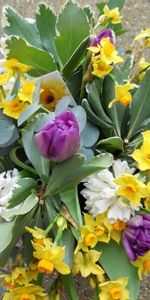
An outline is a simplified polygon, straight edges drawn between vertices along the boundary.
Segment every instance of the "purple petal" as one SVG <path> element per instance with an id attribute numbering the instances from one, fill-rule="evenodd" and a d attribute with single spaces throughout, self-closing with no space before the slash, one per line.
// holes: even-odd
<path id="1" fill-rule="evenodd" d="M 150 221 L 150 214 L 143 214 L 143 216 L 142 214 L 143 218 L 149 221 Z"/>
<path id="2" fill-rule="evenodd" d="M 109 38 L 108 37 L 110 38 L 110 42 L 113 44 L 115 44 L 115 35 L 113 31 L 110 29 L 108 28 L 106 29 L 100 33 L 100 34 L 91 41 L 91 46 L 95 46 L 95 47 L 100 44 L 101 40 L 105 38 Z"/>
<path id="3" fill-rule="evenodd" d="M 130 259 L 131 260 L 135 261 L 137 257 L 136 254 L 130 244 L 124 232 L 123 231 L 122 238 L 122 243 L 127 254 Z"/>
<path id="4" fill-rule="evenodd" d="M 142 215 L 137 215 L 133 217 L 127 222 L 127 226 L 134 228 L 143 226 L 143 224 L 144 224 Z"/>

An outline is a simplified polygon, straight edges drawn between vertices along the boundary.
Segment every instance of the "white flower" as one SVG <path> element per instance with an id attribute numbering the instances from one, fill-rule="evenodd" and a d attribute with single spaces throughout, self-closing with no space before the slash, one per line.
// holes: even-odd
<path id="1" fill-rule="evenodd" d="M 6 172 L 1 173 L 0 176 L 0 215 L 2 215 L 2 211 L 5 206 L 6 208 L 6 206 L 8 202 L 12 196 L 13 190 L 14 188 L 18 188 L 20 186 L 17 183 L 17 182 L 19 178 L 19 174 L 17 169 L 13 169 L 11 172 L 11 170 Z"/>
<path id="2" fill-rule="evenodd" d="M 129 167 L 126 161 L 122 161 L 118 159 L 114 163 L 112 167 L 113 171 L 111 173 L 107 168 L 101 171 L 86 178 L 86 182 L 83 184 L 87 187 L 80 192 L 86 200 L 86 209 L 94 216 L 101 214 L 107 211 L 107 216 L 112 223 L 119 219 L 125 222 L 129 220 L 131 215 L 134 215 L 136 210 L 139 210 L 140 207 L 134 207 L 134 205 L 126 199 L 122 197 L 117 196 L 116 192 L 119 187 L 114 183 L 114 179 L 118 178 L 124 173 L 134 174 L 135 168 L 129 168 Z"/>

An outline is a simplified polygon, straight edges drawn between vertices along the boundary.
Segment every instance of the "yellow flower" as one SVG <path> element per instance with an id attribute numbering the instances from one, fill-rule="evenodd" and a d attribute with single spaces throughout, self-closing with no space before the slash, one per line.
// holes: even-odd
<path id="1" fill-rule="evenodd" d="M 34 243 L 39 244 L 44 246 L 47 240 L 48 243 L 50 243 L 52 242 L 52 239 L 51 238 L 47 238 L 45 237 L 45 233 L 43 229 L 42 231 L 42 229 L 35 226 L 34 229 L 29 227 L 25 227 L 26 231 L 32 234 Z"/>
<path id="2" fill-rule="evenodd" d="M 126 300 L 130 299 L 129 296 L 129 292 L 126 287 L 128 283 L 128 279 L 126 278 L 120 278 L 115 281 L 108 281 L 100 284 L 99 286 L 101 291 L 100 290 L 99 299 L 102 300 Z"/>
<path id="3" fill-rule="evenodd" d="M 121 19 L 122 17 L 120 15 L 119 8 L 117 7 L 113 9 L 109 9 L 108 5 L 105 5 L 103 10 L 104 14 L 100 17 L 100 23 L 102 24 L 109 20 L 112 24 L 116 24 L 121 23 Z"/>
<path id="4" fill-rule="evenodd" d="M 48 300 L 49 298 L 48 296 L 40 286 L 32 284 L 30 284 L 23 287 L 19 287 L 9 291 L 4 294 L 3 300 L 42 300 Z"/>
<path id="5" fill-rule="evenodd" d="M 146 188 L 145 184 L 144 184 L 138 180 L 135 176 L 130 174 L 124 173 L 122 176 L 114 180 L 115 183 L 120 186 L 117 191 L 117 195 L 122 196 L 129 200 L 130 201 L 135 205 L 133 206 L 138 206 L 140 202 L 141 198 L 145 198 L 146 196 Z"/>
<path id="6" fill-rule="evenodd" d="M 30 69 L 31 71 L 31 66 L 29 66 L 19 62 L 17 59 L 13 58 L 9 59 L 5 61 L 4 61 L 3 65 L 6 70 L 11 71 L 13 75 L 14 75 L 17 70 L 20 74 L 23 74 L 29 71 Z"/>
<path id="7" fill-rule="evenodd" d="M 27 275 L 26 268 L 22 267 L 16 267 L 14 271 L 12 273 L 12 281 L 20 285 L 27 285 L 29 281 Z"/>
<path id="8" fill-rule="evenodd" d="M 20 90 L 19 89 L 18 96 L 19 100 L 24 101 L 22 102 L 27 102 L 32 103 L 32 99 L 35 88 L 35 86 L 32 82 L 26 81 L 25 81 L 23 85 Z"/>
<path id="9" fill-rule="evenodd" d="M 150 180 L 147 184 L 147 192 L 146 199 L 144 201 L 144 205 L 147 210 L 150 210 Z"/>
<path id="10" fill-rule="evenodd" d="M 147 130 L 142 133 L 142 134 L 144 142 L 149 142 L 150 140 L 150 130 Z"/>
<path id="11" fill-rule="evenodd" d="M 17 97 L 16 99 L 9 101 L 4 100 L 4 101 L 0 103 L 0 108 L 3 108 L 3 113 L 10 117 L 15 118 L 13 119 L 17 119 L 19 118 L 21 114 L 29 104 L 27 103 L 21 102 Z"/>
<path id="12" fill-rule="evenodd" d="M 6 73 L 0 74 L 0 86 L 2 86 L 8 82 L 12 76 L 14 74 L 12 72 L 8 72 Z"/>
<path id="13" fill-rule="evenodd" d="M 0 286 L 5 286 L 9 288 L 10 289 L 12 289 L 16 287 L 16 283 L 12 280 L 12 275 L 10 274 L 5 275 L 4 274 L 0 275 L 0 277 L 1 281 Z"/>
<path id="14" fill-rule="evenodd" d="M 97 274 L 95 275 L 103 274 L 104 272 L 104 270 L 98 265 L 95 263 L 99 260 L 101 253 L 95 250 L 90 250 L 86 253 L 78 252 L 74 255 L 74 264 L 72 269 L 72 273 L 75 275 L 79 273 L 80 272 L 82 276 L 83 277 L 87 277 L 91 274 Z"/>
<path id="15" fill-rule="evenodd" d="M 33 256 L 37 259 L 39 260 L 38 267 L 39 271 L 44 272 L 48 274 L 52 273 L 55 268 L 59 273 L 64 274 L 69 274 L 70 272 L 69 266 L 63 262 L 65 254 L 65 249 L 59 246 L 55 246 L 50 243 L 48 245 L 48 243 L 44 246 L 37 244 L 32 242 L 33 247 L 35 251 L 33 252 Z"/>
<path id="16" fill-rule="evenodd" d="M 150 28 L 146 28 L 148 29 L 142 30 L 140 31 L 142 32 L 135 37 L 135 41 L 139 41 L 144 40 L 144 47 L 149 47 L 150 45 Z"/>
<path id="17" fill-rule="evenodd" d="M 111 238 L 117 242 L 119 245 L 119 243 L 121 239 L 121 233 L 124 229 L 126 225 L 127 224 L 123 221 L 119 220 L 113 224 L 112 225 L 112 230 L 110 234 L 111 234 Z"/>
<path id="18" fill-rule="evenodd" d="M 142 171 L 145 171 L 150 169 L 150 140 L 149 142 L 146 138 L 146 140 L 143 144 L 140 149 L 136 149 L 132 154 L 131 156 L 137 163 L 138 168 Z"/>
<path id="19" fill-rule="evenodd" d="M 150 66 L 150 62 L 147 62 L 144 57 L 140 60 L 139 64 L 139 68 L 141 72 L 142 71 L 149 67 Z"/>
<path id="20" fill-rule="evenodd" d="M 88 247 L 94 248 L 98 241 L 104 242 L 108 243 L 110 239 L 109 225 L 104 218 L 104 216 L 103 215 L 99 215 L 94 219 L 91 215 L 87 214 L 84 214 L 85 225 L 81 227 L 80 231 L 81 237 L 78 242 L 78 244 L 75 250 L 75 253 L 81 249 L 84 251 L 88 251 Z"/>
<path id="21" fill-rule="evenodd" d="M 133 262 L 132 260 L 133 267 L 134 266 L 138 268 L 138 275 L 141 281 L 142 279 L 143 273 L 145 277 L 146 276 L 147 276 L 150 271 L 150 251 L 149 251 L 143 256 L 138 256 L 136 260 L 136 261 Z"/>
<path id="22" fill-rule="evenodd" d="M 40 100 L 41 104 L 47 109 L 50 111 L 54 111 L 55 109 L 56 104 L 58 103 L 60 99 L 67 95 L 68 95 L 68 91 L 66 90 L 66 86 L 63 81 L 58 80 L 54 80 L 50 79 L 47 81 L 43 82 L 41 89 Z"/>
<path id="23" fill-rule="evenodd" d="M 134 85 L 135 84 L 127 83 L 126 84 L 120 85 L 116 85 L 115 88 L 115 98 L 110 102 L 108 107 L 111 108 L 115 102 L 120 102 L 121 105 L 126 106 L 132 102 L 132 96 L 130 92 L 128 91 L 131 89 L 133 89 Z"/>
<path id="24" fill-rule="evenodd" d="M 37 280 L 37 279 L 39 272 L 37 265 L 37 263 L 33 262 L 31 262 L 28 267 L 27 273 L 27 277 L 29 282 L 33 280 Z"/>
<path id="25" fill-rule="evenodd" d="M 111 72 L 113 68 L 112 66 L 108 64 L 100 58 L 100 54 L 99 56 L 94 56 L 93 54 L 92 59 L 92 63 L 93 69 L 92 74 L 100 78 L 102 78 Z"/>

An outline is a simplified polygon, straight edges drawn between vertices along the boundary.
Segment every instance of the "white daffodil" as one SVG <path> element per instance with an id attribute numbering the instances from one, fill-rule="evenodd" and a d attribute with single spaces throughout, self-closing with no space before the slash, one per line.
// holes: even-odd
<path id="1" fill-rule="evenodd" d="M 134 168 L 129 168 L 129 167 L 126 161 L 122 161 L 118 159 L 114 163 L 112 167 L 112 172 L 107 169 L 105 169 L 97 173 L 92 175 L 87 178 L 84 184 L 86 188 L 83 189 L 81 193 L 86 200 L 86 209 L 94 216 L 101 214 L 107 211 L 107 216 L 112 223 L 119 219 L 125 222 L 129 220 L 131 215 L 134 215 L 136 210 L 139 210 L 140 207 L 135 207 L 131 202 L 126 199 L 122 197 L 117 196 L 116 192 L 118 188 L 114 181 L 115 179 L 119 177 L 124 173 L 133 174 L 135 170 Z"/>
<path id="2" fill-rule="evenodd" d="M 13 190 L 14 188 L 18 188 L 20 186 L 17 183 L 17 182 L 19 178 L 19 174 L 17 169 L 13 169 L 11 172 L 11 170 L 6 172 L 1 173 L 0 176 L 0 216 L 2 215 L 2 211 L 5 206 L 6 208 L 6 206 L 8 202 L 12 196 Z"/>

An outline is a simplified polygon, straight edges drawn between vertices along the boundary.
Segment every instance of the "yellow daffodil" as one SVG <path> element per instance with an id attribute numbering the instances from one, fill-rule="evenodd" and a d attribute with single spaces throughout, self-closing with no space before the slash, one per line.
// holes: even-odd
<path id="1" fill-rule="evenodd" d="M 99 56 L 94 56 L 93 54 L 92 59 L 92 65 L 93 69 L 92 74 L 100 78 L 102 78 L 111 72 L 113 68 L 112 66 L 108 64 L 100 58 L 100 54 Z"/>
<path id="2" fill-rule="evenodd" d="M 110 237 L 109 226 L 104 219 L 103 215 L 99 215 L 94 219 L 91 215 L 87 214 L 84 214 L 85 225 L 81 227 L 80 231 L 81 237 L 78 242 L 78 244 L 75 250 L 75 254 L 76 253 L 81 249 L 84 251 L 88 251 L 88 247 L 93 248 L 94 248 L 98 241 L 109 243 Z"/>
<path id="3" fill-rule="evenodd" d="M 108 107 L 111 108 L 115 102 L 119 102 L 121 105 L 125 106 L 129 105 L 132 101 L 132 96 L 130 92 L 128 91 L 132 89 L 133 89 L 134 85 L 135 84 L 127 83 L 126 84 L 120 85 L 116 85 L 115 88 L 115 98 L 110 102 Z"/>
<path id="4" fill-rule="evenodd" d="M 39 260 L 38 267 L 38 268 L 40 272 L 44 272 L 48 274 L 51 274 L 55 268 L 59 273 L 64 274 L 69 274 L 70 272 L 69 266 L 63 262 L 65 254 L 65 249 L 59 246 L 55 246 L 50 243 L 48 245 L 48 243 L 44 246 L 37 244 L 32 242 L 33 247 L 35 251 L 33 252 L 33 256 L 37 259 Z"/>
<path id="5" fill-rule="evenodd" d="M 150 169 L 150 141 L 146 140 L 143 144 L 140 149 L 137 149 L 133 152 L 131 156 L 137 163 L 138 168 L 142 171 L 145 171 Z"/>
<path id="6" fill-rule="evenodd" d="M 137 267 L 138 269 L 138 275 L 140 280 L 142 280 L 142 277 L 143 275 L 146 276 L 150 273 L 150 251 L 149 251 L 143 256 L 138 256 L 136 260 L 137 261 L 132 261 L 133 266 Z"/>
<path id="7" fill-rule="evenodd" d="M 29 281 L 27 275 L 26 268 L 22 267 L 16 267 L 14 271 L 12 273 L 12 281 L 20 285 L 24 285 L 28 284 Z"/>
<path id="8" fill-rule="evenodd" d="M 16 283 L 12 280 L 12 275 L 10 274 L 5 275 L 3 273 L 1 276 L 0 274 L 0 279 L 1 281 L 0 286 L 4 286 L 8 288 L 8 289 L 12 289 L 16 287 Z"/>
<path id="9" fill-rule="evenodd" d="M 150 142 L 150 130 L 147 130 L 142 133 L 142 134 L 144 142 Z"/>
<path id="10" fill-rule="evenodd" d="M 8 72 L 6 73 L 0 74 L 0 86 L 2 86 L 8 82 L 12 76 L 13 75 L 12 72 Z"/>
<path id="11" fill-rule="evenodd" d="M 140 31 L 142 32 L 135 37 L 135 41 L 139 41 L 144 40 L 144 46 L 143 44 L 144 48 L 146 47 L 150 47 L 150 28 L 146 28 L 148 29 L 142 30 Z"/>
<path id="12" fill-rule="evenodd" d="M 29 102 L 30 104 L 32 103 L 32 99 L 35 88 L 35 86 L 32 82 L 26 81 L 25 81 L 23 85 L 20 89 L 18 93 L 18 96 L 19 100 L 23 101 L 24 102 Z"/>
<path id="13" fill-rule="evenodd" d="M 87 277 L 91 274 L 103 274 L 104 272 L 104 270 L 98 265 L 95 263 L 99 260 L 101 253 L 95 250 L 89 250 L 88 252 L 84 253 L 80 252 L 80 251 L 75 254 L 74 257 L 74 263 L 72 271 L 74 275 L 78 274 L 80 272 L 82 276 L 83 277 Z"/>
<path id="14" fill-rule="evenodd" d="M 124 173 L 122 176 L 114 180 L 115 183 L 120 186 L 117 191 L 117 195 L 122 196 L 129 200 L 130 201 L 135 205 L 133 206 L 138 206 L 140 203 L 141 198 L 145 198 L 146 196 L 146 188 L 145 184 L 144 184 L 138 180 L 135 176 L 130 174 Z"/>
<path id="15" fill-rule="evenodd" d="M 142 71 L 149 67 L 150 66 L 150 62 L 147 62 L 144 57 L 140 60 L 139 64 L 139 68 L 141 72 Z"/>
<path id="16" fill-rule="evenodd" d="M 47 238 L 45 237 L 45 233 L 43 229 L 42 231 L 42 229 L 35 226 L 34 228 L 26 227 L 25 226 L 26 231 L 32 234 L 33 238 L 33 242 L 37 244 L 43 245 L 44 246 L 46 241 L 46 239 L 49 244 L 53 241 L 52 240 L 51 238 Z"/>
<path id="17" fill-rule="evenodd" d="M 99 22 L 100 20 L 100 24 L 103 24 L 107 22 L 108 21 L 109 21 L 113 24 L 117 24 L 121 23 L 121 21 L 122 17 L 120 15 L 119 8 L 117 7 L 113 9 L 109 9 L 108 5 L 105 5 L 103 10 L 104 14 L 100 17 Z"/>
<path id="18" fill-rule="evenodd" d="M 33 262 L 31 262 L 28 267 L 27 272 L 27 277 L 29 282 L 31 282 L 33 280 L 37 280 L 37 279 L 39 272 L 37 265 L 37 263 Z"/>
<path id="19" fill-rule="evenodd" d="M 119 243 L 121 239 L 121 234 L 124 229 L 126 225 L 126 223 L 124 221 L 120 220 L 119 220 L 113 224 L 112 225 L 112 229 L 110 234 L 112 239 L 115 240 L 119 245 Z"/>
<path id="20" fill-rule="evenodd" d="M 66 90 L 66 86 L 63 82 L 59 80 L 55 80 L 49 79 L 50 80 L 46 81 L 42 84 L 40 97 L 40 101 L 43 106 L 50 111 L 54 111 L 55 109 L 56 104 L 58 103 L 60 99 L 67 95 L 68 95 L 68 91 Z"/>
<path id="21" fill-rule="evenodd" d="M 14 75 L 14 72 L 18 71 L 21 74 L 23 74 L 29 71 L 30 69 L 31 71 L 31 66 L 29 66 L 19 62 L 16 58 L 10 58 L 12 59 L 5 60 L 3 64 L 4 68 L 9 71 L 11 71 Z"/>
<path id="22" fill-rule="evenodd" d="M 147 192 L 146 199 L 144 201 L 144 205 L 147 210 L 150 210 L 150 180 L 147 184 Z"/>
<path id="23" fill-rule="evenodd" d="M 129 294 L 129 292 L 126 287 L 127 287 L 128 283 L 128 279 L 126 278 L 120 278 L 115 281 L 109 281 L 102 283 L 99 285 L 100 289 L 99 299 L 102 300 L 126 300 L 130 299 Z"/>
<path id="24" fill-rule="evenodd" d="M 19 287 L 11 290 L 10 291 L 5 293 L 3 297 L 3 300 L 37 300 L 48 300 L 49 298 L 48 296 L 40 286 L 32 284 L 30 284 L 23 287 Z"/>
<path id="25" fill-rule="evenodd" d="M 13 119 L 17 119 L 19 118 L 21 114 L 29 104 L 26 101 L 25 103 L 20 101 L 17 97 L 16 99 L 9 101 L 4 100 L 4 101 L 0 103 L 0 108 L 3 108 L 3 113 L 10 117 L 15 118 Z"/>

